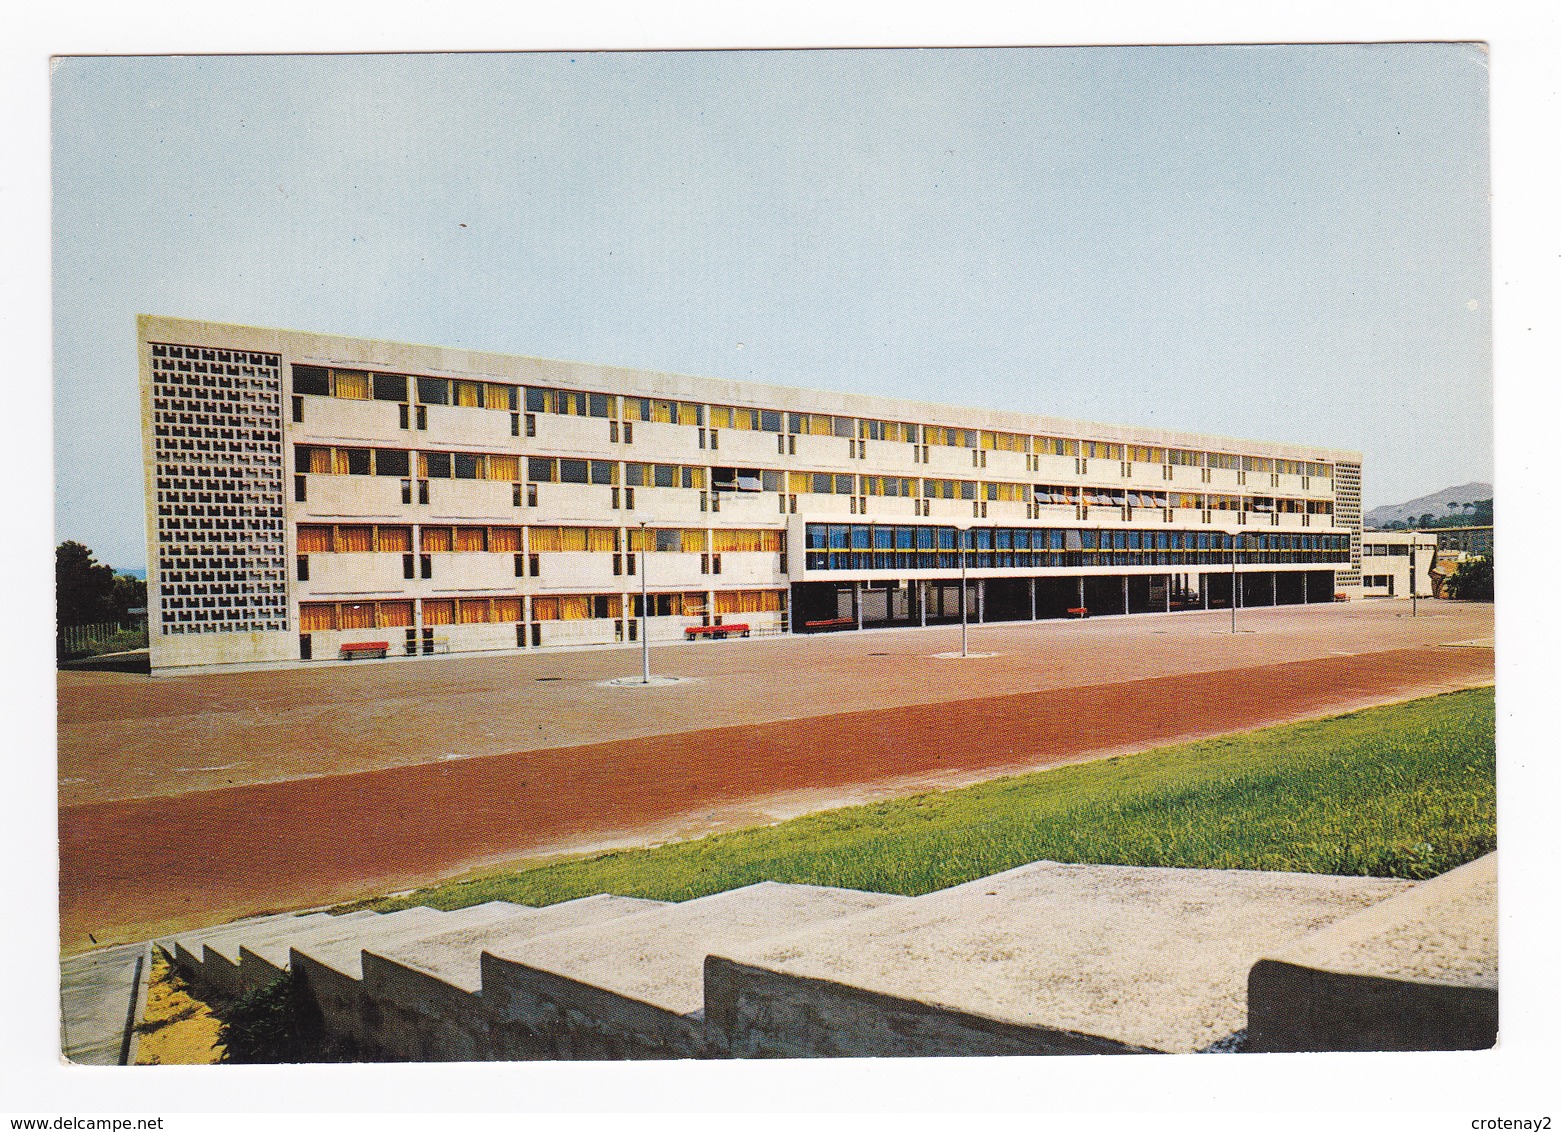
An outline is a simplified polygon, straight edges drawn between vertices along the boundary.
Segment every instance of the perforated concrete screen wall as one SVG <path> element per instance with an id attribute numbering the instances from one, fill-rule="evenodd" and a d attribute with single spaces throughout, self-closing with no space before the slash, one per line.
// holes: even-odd
<path id="1" fill-rule="evenodd" d="M 156 553 L 159 579 L 157 613 L 160 631 L 163 635 L 243 631 L 286 631 L 288 620 L 281 414 L 281 363 L 275 354 L 152 342 L 149 346 L 152 378 L 151 415 L 155 483 Z"/>

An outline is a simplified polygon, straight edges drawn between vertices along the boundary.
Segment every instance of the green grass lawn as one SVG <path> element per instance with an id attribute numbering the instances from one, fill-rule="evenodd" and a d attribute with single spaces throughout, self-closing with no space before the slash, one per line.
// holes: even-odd
<path id="1" fill-rule="evenodd" d="M 780 823 L 656 848 L 619 851 L 441 885 L 367 905 L 386 911 L 420 904 L 449 909 L 500 899 L 538 906 L 600 892 L 679 901 L 768 879 L 917 895 L 1040 859 L 1086 863 L 1295 871 L 1423 879 L 1440 873 L 1495 849 L 1494 690 L 1485 687 L 1335 717 L 1005 778 L 980 785 L 822 813 Z"/>

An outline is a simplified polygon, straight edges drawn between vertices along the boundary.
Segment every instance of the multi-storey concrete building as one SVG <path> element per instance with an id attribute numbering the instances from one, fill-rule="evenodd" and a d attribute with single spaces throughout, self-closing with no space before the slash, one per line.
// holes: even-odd
<path id="1" fill-rule="evenodd" d="M 149 542 L 149 624 L 154 667 L 336 658 L 383 641 L 393 656 L 637 641 L 643 588 L 651 640 L 681 639 L 689 627 L 741 623 L 756 631 L 793 632 L 958 620 L 962 587 L 970 618 L 1000 620 L 1326 601 L 1360 581 L 1359 454 L 1262 442 L 420 346 L 145 316 L 139 319 Z"/>
<path id="2" fill-rule="evenodd" d="M 1431 597 L 1435 591 L 1433 571 L 1436 564 L 1438 541 L 1435 532 L 1389 532 L 1369 531 L 1362 536 L 1361 593 L 1363 597 Z"/>

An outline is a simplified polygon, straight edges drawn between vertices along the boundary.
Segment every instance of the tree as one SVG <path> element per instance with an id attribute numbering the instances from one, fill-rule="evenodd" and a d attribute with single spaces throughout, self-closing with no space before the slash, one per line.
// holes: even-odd
<path id="1" fill-rule="evenodd" d="M 1471 559 L 1459 564 L 1456 571 L 1444 585 L 1449 597 L 1459 600 L 1478 601 L 1494 601 L 1494 575 L 1493 554 L 1484 557 Z"/>
<path id="2" fill-rule="evenodd" d="M 116 574 L 110 566 L 96 562 L 93 552 L 82 544 L 67 540 L 56 548 L 57 623 L 62 626 L 93 624 L 124 619 L 129 609 L 144 606 L 146 599 L 145 583 L 138 579 Z"/>

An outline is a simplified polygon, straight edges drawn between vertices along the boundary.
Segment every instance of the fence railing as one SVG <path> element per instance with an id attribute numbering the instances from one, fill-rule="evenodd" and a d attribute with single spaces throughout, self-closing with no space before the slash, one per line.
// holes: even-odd
<path id="1" fill-rule="evenodd" d="M 111 641 L 127 650 L 145 646 L 147 642 L 147 627 L 145 621 L 110 622 L 88 625 L 59 627 L 57 633 L 57 648 L 63 654 L 93 652 Z M 113 641 L 122 635 L 137 638 L 133 640 Z"/>

